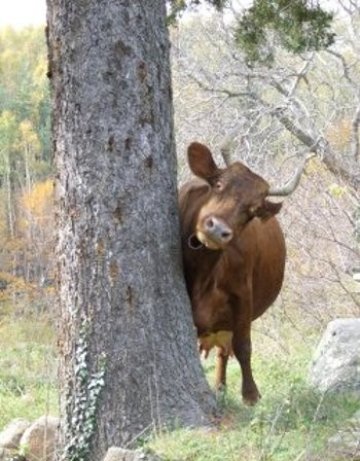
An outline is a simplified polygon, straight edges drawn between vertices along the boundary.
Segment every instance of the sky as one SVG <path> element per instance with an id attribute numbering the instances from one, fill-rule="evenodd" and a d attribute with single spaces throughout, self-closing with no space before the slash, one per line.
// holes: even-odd
<path id="1" fill-rule="evenodd" d="M 45 24 L 46 20 L 46 0 L 0 0 L 0 27 L 8 25 L 11 25 L 15 27 L 22 27 L 28 25 L 38 25 Z"/>

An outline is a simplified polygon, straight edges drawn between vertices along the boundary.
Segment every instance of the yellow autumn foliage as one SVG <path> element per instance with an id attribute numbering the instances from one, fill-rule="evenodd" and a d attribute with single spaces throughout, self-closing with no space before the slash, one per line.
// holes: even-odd
<path id="1" fill-rule="evenodd" d="M 10 149 L 14 141 L 17 123 L 16 121 L 16 117 L 14 113 L 8 110 L 5 110 L 0 113 L 0 132 L 1 136 L 0 141 L 0 146 L 4 149 Z"/>
<path id="2" fill-rule="evenodd" d="M 31 123 L 29 120 L 23 120 L 19 125 L 18 129 L 19 133 L 19 148 L 23 148 L 27 146 L 31 147 L 32 151 L 35 152 L 39 151 L 41 147 L 37 133 L 35 132 Z"/>
<path id="3" fill-rule="evenodd" d="M 14 296 L 27 296 L 33 298 L 36 291 L 36 285 L 25 281 L 22 277 L 17 277 L 7 272 L 0 271 L 0 312 L 1 313 L 3 306 L 1 304 L 2 303 L 9 300 L 14 298 Z"/>
<path id="4" fill-rule="evenodd" d="M 47 61 L 46 56 L 43 56 L 43 58 L 40 57 L 35 68 L 33 72 L 33 75 L 35 83 L 42 87 L 43 87 L 44 83 L 47 83 L 47 75 L 48 65 Z"/>
<path id="5" fill-rule="evenodd" d="M 45 298 L 48 300 L 53 299 L 55 293 L 53 286 L 39 287 L 38 283 L 31 282 L 26 280 L 22 277 L 14 276 L 8 272 L 0 271 L 0 322 L 3 315 L 15 314 L 18 309 L 21 313 L 25 309 L 30 309 L 27 307 L 39 303 L 40 299 Z"/>
<path id="6" fill-rule="evenodd" d="M 308 161 L 306 165 L 306 170 L 305 170 L 307 175 L 322 175 L 326 173 L 326 168 L 322 161 L 319 158 L 315 156 L 308 160 Z"/>
<path id="7" fill-rule="evenodd" d="M 350 118 L 343 118 L 329 128 L 326 135 L 333 149 L 340 151 L 344 150 L 349 144 L 351 139 L 351 134 L 352 126 Z"/>
<path id="8" fill-rule="evenodd" d="M 339 198 L 343 196 L 347 193 L 347 188 L 336 183 L 332 183 L 328 188 L 329 191 L 331 195 L 335 198 Z"/>
<path id="9" fill-rule="evenodd" d="M 42 229 L 46 228 L 48 223 L 50 225 L 53 219 L 53 183 L 52 179 L 47 179 L 47 180 L 34 184 L 30 192 L 24 192 L 20 200 L 21 207 L 23 211 L 22 215 L 22 219 L 19 220 L 19 224 L 20 230 L 25 230 L 31 226 L 37 225 L 42 227 Z"/>

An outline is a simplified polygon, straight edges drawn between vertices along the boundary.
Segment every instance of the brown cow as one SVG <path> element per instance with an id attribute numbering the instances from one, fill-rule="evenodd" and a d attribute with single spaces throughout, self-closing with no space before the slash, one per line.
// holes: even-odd
<path id="1" fill-rule="evenodd" d="M 181 228 L 185 278 L 192 306 L 194 322 L 197 329 L 200 350 L 207 355 L 210 349 L 217 346 L 216 386 L 220 390 L 226 383 L 226 368 L 229 355 L 234 354 L 240 364 L 242 373 L 242 395 L 245 403 L 254 404 L 261 397 L 251 371 L 251 322 L 261 315 L 275 300 L 282 286 L 286 254 L 284 238 L 277 220 L 274 216 L 281 209 L 281 203 L 274 203 L 266 199 L 271 195 L 286 196 L 294 190 L 300 178 L 300 170 L 291 182 L 283 189 L 271 191 L 266 181 L 238 161 L 224 169 L 218 168 L 209 149 L 204 145 L 194 142 L 188 147 L 188 159 L 191 170 L 199 179 L 191 180 L 182 187 L 179 193 Z"/>

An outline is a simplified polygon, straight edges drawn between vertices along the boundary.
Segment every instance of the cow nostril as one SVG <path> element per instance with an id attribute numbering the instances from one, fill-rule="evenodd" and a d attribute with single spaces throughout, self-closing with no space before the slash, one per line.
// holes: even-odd
<path id="1" fill-rule="evenodd" d="M 207 219 L 205 224 L 206 224 L 207 229 L 209 229 L 209 230 L 213 228 L 215 224 L 213 219 L 211 218 L 209 218 Z"/>
<path id="2" fill-rule="evenodd" d="M 227 230 L 225 230 L 221 232 L 221 237 L 223 240 L 227 240 L 232 236 L 232 232 Z"/>

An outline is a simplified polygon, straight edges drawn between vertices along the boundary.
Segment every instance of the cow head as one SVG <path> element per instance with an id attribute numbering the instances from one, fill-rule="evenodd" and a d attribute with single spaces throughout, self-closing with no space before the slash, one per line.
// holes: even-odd
<path id="1" fill-rule="evenodd" d="M 277 190 L 273 194 L 268 183 L 240 162 L 236 162 L 225 168 L 218 168 L 209 149 L 200 143 L 194 142 L 188 147 L 188 155 L 189 165 L 193 173 L 207 182 L 209 186 L 207 201 L 201 207 L 197 218 L 195 235 L 191 238 L 195 238 L 209 249 L 218 250 L 224 249 L 236 235 L 239 235 L 251 220 L 256 217 L 264 221 L 270 218 L 280 211 L 282 204 L 269 201 L 267 197 L 271 195 L 287 195 L 292 191 Z"/>

